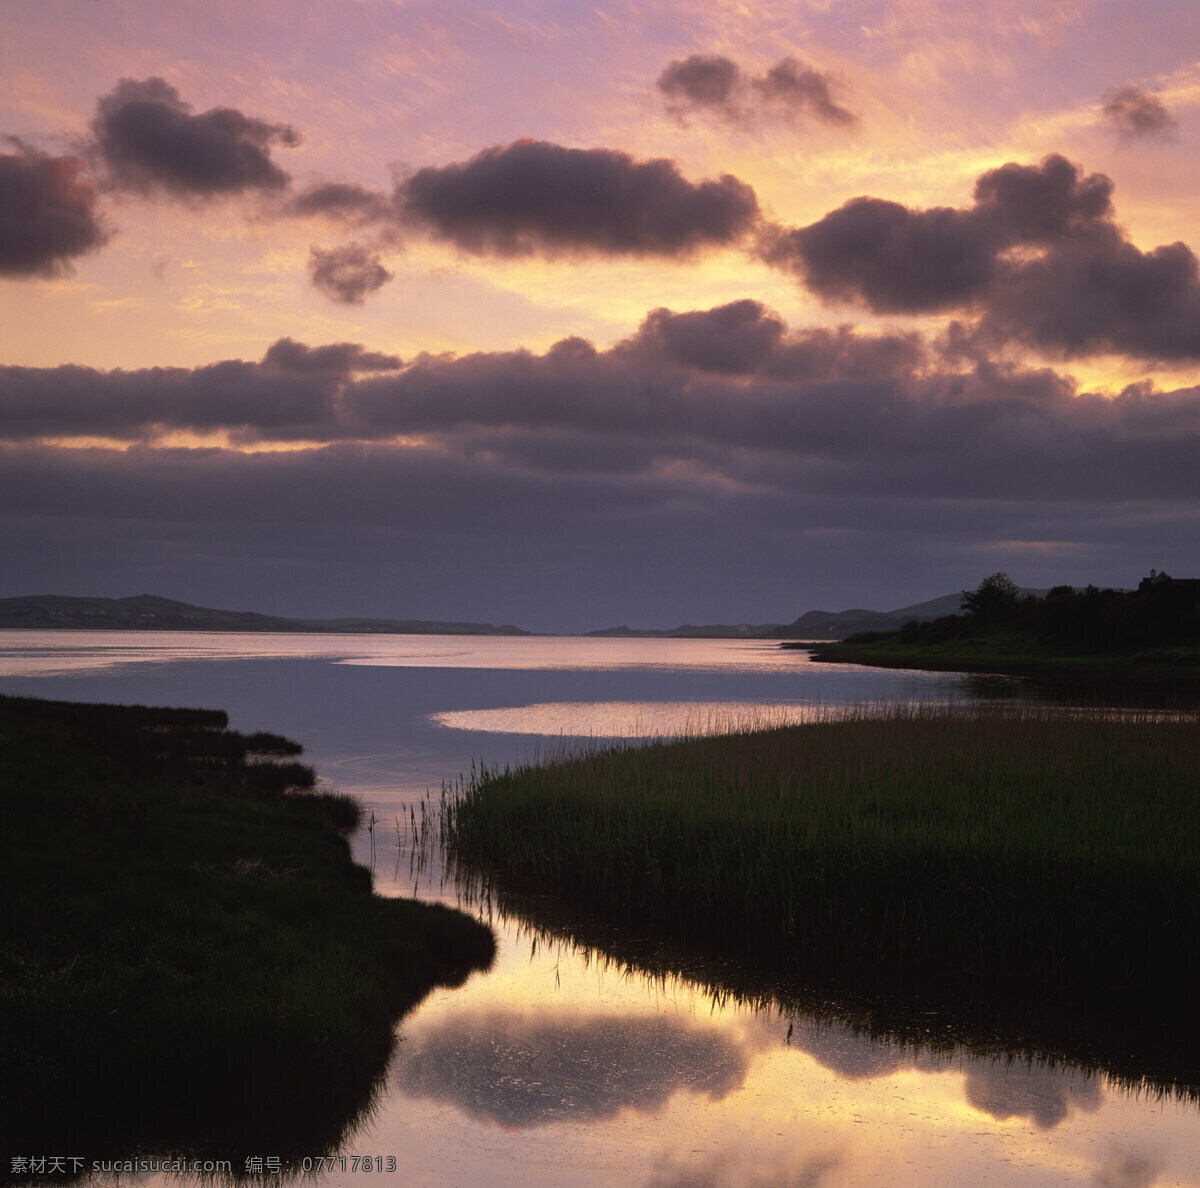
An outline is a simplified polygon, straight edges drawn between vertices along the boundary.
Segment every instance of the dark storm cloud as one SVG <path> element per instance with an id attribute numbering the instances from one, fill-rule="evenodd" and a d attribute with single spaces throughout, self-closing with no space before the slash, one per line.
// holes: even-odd
<path id="1" fill-rule="evenodd" d="M 403 1094 L 446 1102 L 475 1118 L 523 1129 L 562 1121 L 608 1119 L 626 1108 L 653 1114 L 678 1092 L 688 1092 L 719 1100 L 742 1085 L 747 1067 L 746 1054 L 724 1037 L 662 1018 L 561 1018 L 497 1014 L 454 1018 L 405 1042 L 391 1077 Z"/>
<path id="2" fill-rule="evenodd" d="M 872 197 L 854 198 L 807 228 L 765 230 L 758 250 L 770 264 L 795 273 L 815 294 L 830 302 L 861 304 L 878 313 L 919 314 L 956 309 L 979 315 L 973 334 L 986 352 L 1013 341 L 1065 359 L 1112 352 L 1161 362 L 1200 358 L 1200 270 L 1193 252 L 1181 242 L 1144 251 L 1131 244 L 1113 218 L 1111 180 L 1102 175 L 1087 175 L 1059 155 L 1050 155 L 1036 167 L 1011 163 L 983 174 L 976 183 L 973 207 L 918 210 Z M 958 350 L 970 352 L 972 335 L 959 327 Z"/>
<path id="3" fill-rule="evenodd" d="M 235 109 L 219 107 L 197 115 L 166 80 L 155 77 L 140 81 L 122 78 L 112 92 L 100 99 L 91 125 L 97 148 L 115 187 L 146 193 L 160 188 L 172 194 L 205 198 L 248 191 L 278 191 L 286 188 L 290 177 L 270 157 L 272 146 L 294 147 L 301 141 L 298 133 L 287 124 L 275 124 L 247 116 Z"/>
<path id="4" fill-rule="evenodd" d="M 832 98 L 831 77 L 790 57 L 782 60 L 760 77 L 746 76 L 735 62 L 722 56 L 697 54 L 670 62 L 657 81 L 657 87 L 667 101 L 668 110 L 677 116 L 703 111 L 710 112 L 729 122 L 742 123 L 766 114 L 807 115 L 830 124 L 846 126 L 857 122 L 857 116 Z"/>
<path id="5" fill-rule="evenodd" d="M 404 216 L 465 251 L 513 256 L 535 252 L 686 256 L 700 248 L 728 245 L 740 239 L 758 219 L 758 205 L 753 189 L 729 175 L 695 184 L 684 179 L 673 162 L 663 159 L 639 162 L 626 153 L 605 149 L 574 149 L 540 141 L 524 140 L 487 149 L 464 163 L 420 169 L 403 184 L 397 199 Z"/>
<path id="6" fill-rule="evenodd" d="M 14 141 L 17 153 L 0 154 L 0 276 L 57 276 L 67 269 L 72 259 L 103 246 L 108 238 L 95 213 L 95 193 L 84 177 L 84 162 L 72 156 L 54 157 L 38 153 Z"/>
<path id="7" fill-rule="evenodd" d="M 378 251 L 363 244 L 352 243 L 328 249 L 311 248 L 308 268 L 312 284 L 333 301 L 343 304 L 361 304 L 367 295 L 377 291 L 394 277 L 384 266 Z"/>
<path id="8" fill-rule="evenodd" d="M 1176 129 L 1177 121 L 1159 97 L 1132 84 L 1105 91 L 1102 112 L 1103 119 L 1125 139 L 1165 137 Z"/>

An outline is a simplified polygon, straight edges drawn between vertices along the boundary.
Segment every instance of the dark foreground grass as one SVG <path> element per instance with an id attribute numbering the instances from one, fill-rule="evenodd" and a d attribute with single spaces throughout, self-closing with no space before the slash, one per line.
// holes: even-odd
<path id="1" fill-rule="evenodd" d="M 329 824 L 354 825 L 360 809 L 352 799 L 312 788 L 313 772 L 293 759 L 268 760 L 300 749 L 277 736 L 240 736 L 226 730 L 221 712 L 79 705 L 0 698 L 0 800 L 4 894 L 0 918 L 0 1131 L 4 1169 L 12 1155 L 83 1154 L 90 1160 L 169 1152 L 229 1158 L 246 1154 L 304 1156 L 331 1149 L 370 1106 L 392 1048 L 395 1020 L 437 984 L 454 984 L 493 958 L 491 931 L 458 912 L 372 894 L 370 873 L 352 862 L 346 841 Z"/>
<path id="2" fill-rule="evenodd" d="M 546 893 L 637 934 L 669 940 L 746 972 L 745 984 L 781 977 L 811 999 L 846 994 L 900 1020 L 916 1002 L 940 1018 L 960 1018 L 991 1043 L 1003 1032 L 1027 1048 L 1081 1058 L 1161 1083 L 1200 1086 L 1200 1051 L 1192 1002 L 1200 921 L 1200 734 L 1196 720 L 1053 713 L 898 709 L 876 716 L 591 753 L 540 767 L 477 775 L 446 803 L 444 838 L 461 860 L 487 869 L 504 888 Z"/>

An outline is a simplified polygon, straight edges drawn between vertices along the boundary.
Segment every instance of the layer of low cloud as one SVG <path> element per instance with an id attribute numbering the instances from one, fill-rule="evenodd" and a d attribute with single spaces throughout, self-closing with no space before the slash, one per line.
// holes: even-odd
<path id="1" fill-rule="evenodd" d="M 829 496 L 1105 502 L 1131 497 L 1171 501 L 1200 495 L 1195 460 L 1200 443 L 1200 389 L 1161 392 L 1136 384 L 1113 398 L 1081 393 L 1071 380 L 1049 369 L 1025 369 L 981 359 L 962 369 L 916 337 L 788 327 L 758 302 L 738 302 L 708 311 L 652 311 L 635 334 L 603 352 L 579 338 L 563 340 L 542 354 L 518 351 L 401 360 L 347 344 L 318 348 L 280 339 L 258 363 L 230 360 L 199 368 L 102 372 L 80 367 L 0 369 L 0 439 L 15 442 L 92 436 L 152 444 L 168 431 L 225 432 L 236 442 L 305 441 L 379 443 L 420 438 L 431 453 L 502 474 L 539 475 L 552 482 L 589 473 L 601 482 L 626 483 L 633 475 L 657 485 L 718 483 L 727 493 L 768 492 L 789 499 Z"/>
<path id="2" fill-rule="evenodd" d="M 780 318 L 756 300 L 746 299 L 710 309 L 678 313 L 662 308 L 649 313 L 636 334 L 615 347 L 616 357 L 641 360 L 650 365 L 673 364 L 705 372 L 789 380 L 847 380 L 888 378 L 909 373 L 926 360 L 926 346 L 916 333 L 859 334 L 848 324 L 835 329 L 814 326 L 790 334 Z M 561 352 L 569 349 L 566 341 L 555 348 Z"/>
<path id="3" fill-rule="evenodd" d="M 1177 129 L 1177 120 L 1158 96 L 1135 85 L 1127 85 L 1105 91 L 1101 114 L 1108 126 L 1113 128 L 1124 140 L 1165 138 Z"/>
<path id="4" fill-rule="evenodd" d="M 301 139 L 293 127 L 248 116 L 233 108 L 220 107 L 198 114 L 165 79 L 154 77 L 143 80 L 121 79 L 113 91 L 99 99 L 92 127 L 98 154 L 114 187 L 144 193 L 162 191 L 177 196 L 204 198 L 255 191 L 282 191 L 289 185 L 290 177 L 271 157 L 273 146 L 294 147 Z"/>
<path id="5" fill-rule="evenodd" d="M 790 57 L 781 60 L 761 76 L 748 75 L 732 60 L 723 56 L 697 54 L 670 62 L 656 83 L 672 113 L 680 117 L 701 112 L 712 114 L 730 123 L 740 124 L 770 115 L 803 116 L 831 125 L 846 127 L 857 123 L 857 116 L 832 98 L 834 82 L 829 75 Z"/>
<path id="6" fill-rule="evenodd" d="M 74 156 L 54 156 L 38 153 L 15 141 L 16 153 L 0 154 L 0 276 L 21 277 L 54 277 L 68 270 L 71 261 L 104 245 L 108 238 L 96 211 L 96 196 L 85 175 L 85 162 Z"/>
<path id="7" fill-rule="evenodd" d="M 267 351 L 260 366 L 263 372 L 294 376 L 318 376 L 344 379 L 356 373 L 394 371 L 402 367 L 402 360 L 397 356 L 368 351 L 361 344 L 341 343 L 312 347 L 287 337 L 276 341 Z"/>
<path id="8" fill-rule="evenodd" d="M 123 441 L 151 441 L 164 432 L 229 433 L 239 440 L 327 439 L 336 427 L 338 397 L 353 376 L 400 369 L 399 357 L 368 351 L 361 344 L 341 343 L 312 347 L 284 337 L 273 344 L 258 363 L 229 360 L 195 368 L 156 368 L 133 371 L 105 371 L 70 365 L 44 369 L 0 366 L 0 441 L 88 436 Z"/>
<path id="9" fill-rule="evenodd" d="M 18 560 L 6 573 L 6 595 L 45 591 L 116 596 L 145 589 L 208 605 L 246 605 L 304 616 L 360 614 L 518 623 L 533 630 L 582 631 L 618 624 L 670 626 L 680 622 L 789 622 L 807 609 L 862 605 L 882 610 L 972 586 L 1001 568 L 1025 585 L 1134 584 L 1153 567 L 1190 575 L 1200 519 L 1195 440 L 1168 424 L 1139 438 L 1115 418 L 1079 438 L 1087 419 L 1045 416 L 1016 400 L 968 407 L 958 419 L 923 406 L 894 409 L 878 396 L 836 389 L 825 393 L 822 411 L 775 419 L 784 431 L 774 446 L 721 443 L 690 435 L 688 425 L 654 440 L 629 431 L 581 432 L 568 426 L 459 426 L 394 442 L 353 440 L 297 449 L 254 452 L 217 448 L 63 448 L 28 442 L 0 446 L 0 553 Z M 1196 422 L 1194 393 L 1180 418 Z"/>

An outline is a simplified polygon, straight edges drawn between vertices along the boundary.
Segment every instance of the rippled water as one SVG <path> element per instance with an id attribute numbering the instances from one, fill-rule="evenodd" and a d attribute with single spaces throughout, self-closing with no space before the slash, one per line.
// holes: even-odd
<path id="1" fill-rule="evenodd" d="M 455 990 L 437 991 L 400 1024 L 401 1043 L 378 1114 L 345 1147 L 347 1163 L 323 1174 L 326 1184 L 363 1183 L 354 1155 L 395 1160 L 382 1179 L 401 1185 L 1047 1185 L 1200 1185 L 1200 1113 L 1194 1105 L 1124 1092 L 1099 1075 L 880 1044 L 802 1017 L 720 1002 L 686 979 L 641 976 L 586 949 L 555 943 L 519 918 L 494 919 L 501 949 L 494 969 Z M 373 864 L 378 891 L 456 902 L 458 894 L 435 862 L 418 871 L 405 834 L 392 826 L 421 795 L 476 764 L 518 763 L 592 740 L 691 732 L 751 721 L 795 720 L 879 701 L 953 702 L 983 695 L 1011 697 L 1016 682 L 822 665 L 764 642 L 523 638 L 286 636 L 6 632 L 0 634 L 0 692 L 83 700 L 207 706 L 227 709 L 237 730 L 276 730 L 301 740 L 327 781 L 362 796 L 380 824 L 353 839 L 360 860 Z"/>

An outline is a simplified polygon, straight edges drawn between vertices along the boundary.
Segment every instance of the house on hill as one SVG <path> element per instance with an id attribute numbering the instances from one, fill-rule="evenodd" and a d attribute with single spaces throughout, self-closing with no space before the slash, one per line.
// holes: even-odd
<path id="1" fill-rule="evenodd" d="M 1138 587 L 1138 593 L 1168 593 L 1172 601 L 1188 598 L 1200 598 L 1200 579 L 1175 579 L 1165 572 L 1152 569 L 1148 577 L 1142 579 Z"/>

